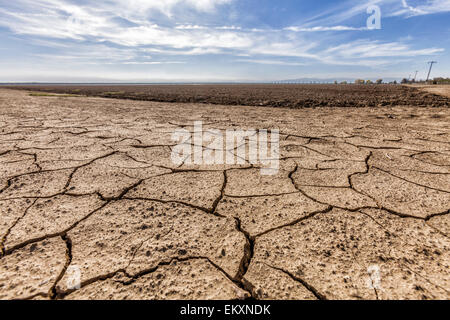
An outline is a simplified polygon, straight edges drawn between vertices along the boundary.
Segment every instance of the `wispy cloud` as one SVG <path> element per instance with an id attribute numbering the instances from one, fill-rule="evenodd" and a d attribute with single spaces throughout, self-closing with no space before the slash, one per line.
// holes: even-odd
<path id="1" fill-rule="evenodd" d="M 220 30 L 242 30 L 242 27 L 236 26 L 218 26 L 220 27 L 216 27 L 215 29 Z"/>
<path id="2" fill-rule="evenodd" d="M 314 32 L 335 31 L 353 31 L 364 30 L 368 30 L 368 28 L 366 27 L 360 27 L 340 26 L 328 26 L 330 27 L 322 26 L 318 26 L 306 28 L 304 27 L 290 26 L 292 27 L 288 27 L 284 28 L 284 30 L 298 32 Z"/>
<path id="3" fill-rule="evenodd" d="M 231 2 L 228 0 L 183 0 L 155 1 L 133 0 L 129 7 L 134 8 L 121 11 L 124 2 L 111 1 L 94 8 L 69 3 L 63 0 L 16 0 L 22 4 L 20 8 L 16 7 L 0 9 L 0 26 L 8 27 L 17 34 L 29 35 L 49 38 L 68 39 L 83 41 L 107 42 L 122 46 L 138 48 L 145 46 L 151 46 L 157 50 L 187 55 L 192 55 L 217 53 L 232 50 L 238 53 L 248 53 L 260 48 L 267 54 L 276 54 L 283 55 L 284 51 L 291 52 L 295 51 L 298 56 L 307 55 L 304 49 L 300 50 L 299 41 L 296 46 L 290 44 L 290 39 L 281 34 L 275 36 L 242 29 L 238 26 L 206 26 L 198 24 L 188 24 L 160 25 L 151 20 L 139 16 L 149 10 L 159 10 L 169 15 L 182 3 L 196 10 L 209 11 L 214 9 L 218 5 Z M 121 18 L 134 23 L 129 26 L 124 26 L 116 19 L 115 12 L 123 12 Z M 112 3 L 117 5 L 112 7 Z"/>
<path id="4" fill-rule="evenodd" d="M 156 65 L 173 64 L 184 64 L 187 62 L 179 61 L 124 61 L 126 62 L 121 62 L 121 64 L 128 65 Z M 118 64 L 116 63 L 109 63 L 112 64 Z"/>
<path id="5" fill-rule="evenodd" d="M 361 1 L 347 0 L 348 1 L 337 2 L 337 4 L 327 9 L 329 10 L 324 10 L 319 14 L 311 17 L 306 20 L 303 24 L 303 28 L 311 28 L 318 27 L 327 28 L 325 27 L 332 28 L 335 26 L 340 26 L 344 23 L 349 21 L 355 17 L 360 16 L 366 14 L 368 7 L 372 5 L 380 5 L 392 3 L 402 1 L 400 0 L 366 0 Z M 358 26 L 354 28 L 362 28 L 366 27 L 365 22 L 364 25 Z"/>
<path id="6" fill-rule="evenodd" d="M 7 30 L 8 36 L 39 49 L 31 53 L 24 52 L 25 57 L 49 64 L 65 66 L 107 65 L 108 70 L 117 66 L 124 66 L 121 71 L 139 69 L 155 70 L 160 69 L 163 75 L 166 70 L 195 68 L 195 63 L 204 65 L 204 72 L 231 72 L 235 70 L 264 70 L 264 66 L 280 66 L 280 70 L 290 70 L 281 66 L 297 66 L 305 69 L 311 66 L 327 69 L 342 66 L 371 68 L 376 69 L 381 66 L 394 66 L 415 57 L 426 57 L 444 53 L 445 45 L 437 41 L 435 45 L 425 45 L 404 34 L 393 36 L 386 30 L 368 32 L 365 23 L 368 5 L 381 5 L 383 19 L 390 17 L 394 20 L 408 21 L 415 16 L 450 11 L 450 0 L 388 0 L 345 0 L 331 6 L 322 7 L 319 14 L 306 16 L 294 21 L 281 19 L 272 24 L 267 21 L 269 17 L 256 18 L 257 10 L 250 16 L 245 12 L 235 13 L 244 0 L 115 0 L 102 1 L 86 0 L 0 0 L 0 38 L 3 30 Z M 227 65 L 220 69 L 220 63 Z M 182 68 L 176 64 L 185 64 Z"/>
<path id="7" fill-rule="evenodd" d="M 204 26 L 194 25 L 179 25 L 175 27 L 175 29 L 184 30 L 203 30 L 208 28 Z"/>
<path id="8" fill-rule="evenodd" d="M 306 64 L 304 63 L 294 62 L 275 60 L 255 59 L 237 59 L 236 62 L 252 63 L 257 64 L 269 65 L 288 66 L 303 66 Z"/>
<path id="9" fill-rule="evenodd" d="M 441 48 L 431 48 L 415 50 L 405 43 L 393 42 L 384 43 L 379 41 L 360 40 L 343 44 L 330 48 L 324 51 L 327 54 L 332 54 L 339 57 L 348 59 L 361 58 L 391 57 L 409 57 L 433 55 L 445 51 Z"/>
<path id="10" fill-rule="evenodd" d="M 332 7 L 315 16 L 311 17 L 304 23 L 303 27 L 299 27 L 300 31 L 334 31 L 338 31 L 361 30 L 368 29 L 361 26 L 352 28 L 340 25 L 342 23 L 347 22 L 358 16 L 365 14 L 368 7 L 375 4 L 381 8 L 383 17 L 401 16 L 408 18 L 413 16 L 426 15 L 440 13 L 450 12 L 450 0 L 372 0 L 358 1 L 348 0 L 339 3 Z"/>
<path id="11" fill-rule="evenodd" d="M 416 1 L 406 0 L 401 0 L 402 8 L 392 13 L 392 15 L 397 16 L 401 15 L 409 17 L 414 16 L 425 15 L 439 13 L 450 12 L 450 0 L 429 0 L 421 1 L 418 5 Z"/>

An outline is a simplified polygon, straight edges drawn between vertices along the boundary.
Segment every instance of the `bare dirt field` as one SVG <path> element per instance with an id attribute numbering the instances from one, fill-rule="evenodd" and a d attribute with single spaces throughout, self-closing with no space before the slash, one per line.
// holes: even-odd
<path id="1" fill-rule="evenodd" d="M 337 99 L 320 91 L 308 95 L 312 106 L 326 102 L 322 108 L 297 109 L 169 103 L 85 97 L 31 95 L 26 91 L 0 89 L 0 299 L 400 299 L 450 299 L 450 115 L 447 98 L 404 87 L 382 86 L 377 89 L 357 89 L 355 93 L 342 93 L 342 101 L 353 101 L 350 107 L 372 101 L 376 106 L 384 101 L 399 107 L 354 108 L 330 108 L 326 106 Z M 257 165 L 174 165 L 170 156 L 175 143 L 170 139 L 173 131 L 181 127 L 192 132 L 194 120 L 201 120 L 205 129 L 280 129 L 280 171 L 274 176 L 262 176 Z M 253 89 L 242 89 L 242 98 L 223 99 L 227 103 L 244 101 Z M 389 91 L 384 95 L 359 94 L 360 90 L 381 90 Z M 220 103 L 219 94 L 202 102 Z M 77 277 L 81 282 L 81 289 L 71 287 Z M 267 101 L 278 101 L 284 106 L 283 99 L 268 97 Z M 77 93 L 65 88 L 63 93 Z M 437 106 L 424 109 L 418 105 Z"/>
<path id="2" fill-rule="evenodd" d="M 445 96 L 450 98 L 450 85 L 410 85 L 409 87 L 418 89 L 422 91 L 431 93 L 437 95 Z"/>
<path id="3" fill-rule="evenodd" d="M 392 85 L 313 85 L 291 84 L 287 85 L 253 84 L 243 85 L 238 85 L 84 85 L 52 85 L 12 86 L 11 88 L 30 90 L 42 92 L 51 92 L 111 98 L 139 100 L 144 101 L 194 103 L 201 103 L 225 105 L 263 106 L 276 107 L 301 108 L 310 107 L 367 107 L 400 106 L 445 107 L 450 107 L 450 98 L 439 96 L 440 92 L 428 92 L 412 87 Z"/>

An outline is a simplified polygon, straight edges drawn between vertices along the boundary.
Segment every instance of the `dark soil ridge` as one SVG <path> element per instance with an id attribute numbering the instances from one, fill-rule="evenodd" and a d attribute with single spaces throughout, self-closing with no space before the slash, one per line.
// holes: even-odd
<path id="1" fill-rule="evenodd" d="M 40 92 L 66 94 L 145 101 L 182 103 L 196 103 L 226 105 L 260 106 L 294 108 L 335 107 L 369 107 L 404 106 L 427 107 L 450 107 L 450 98 L 421 91 L 415 88 L 396 85 L 335 85 L 331 84 L 321 85 L 297 85 L 245 84 L 243 85 L 24 85 L 2 86 L 6 88 Z"/>

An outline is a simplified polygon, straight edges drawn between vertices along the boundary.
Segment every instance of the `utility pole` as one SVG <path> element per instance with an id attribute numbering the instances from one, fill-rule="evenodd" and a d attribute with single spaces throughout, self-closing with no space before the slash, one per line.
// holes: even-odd
<path id="1" fill-rule="evenodd" d="M 436 61 L 431 61 L 427 63 L 431 65 L 430 66 L 429 72 L 427 78 L 426 82 L 427 81 L 428 81 L 430 76 L 433 64 L 435 64 L 438 62 Z"/>
<path id="2" fill-rule="evenodd" d="M 414 82 L 416 82 L 416 78 L 417 78 L 418 71 L 415 72 Z"/>

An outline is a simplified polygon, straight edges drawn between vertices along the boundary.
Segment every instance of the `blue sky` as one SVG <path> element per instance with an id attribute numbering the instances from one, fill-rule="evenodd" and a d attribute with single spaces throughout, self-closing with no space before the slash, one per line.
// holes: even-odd
<path id="1" fill-rule="evenodd" d="M 352 0 L 342 1 L 320 0 L 309 1 L 301 0 L 110 0 L 101 1 L 87 0 L 0 0 L 0 81 L 100 82 L 119 81 L 127 82 L 196 81 L 266 81 L 303 78 L 341 79 L 346 78 L 402 78 L 419 71 L 418 78 L 426 78 L 428 60 L 439 61 L 432 76 L 450 76 L 450 0 Z M 377 5 L 381 11 L 381 29 L 367 29 L 367 19 L 372 15 L 367 13 L 367 7 Z"/>

